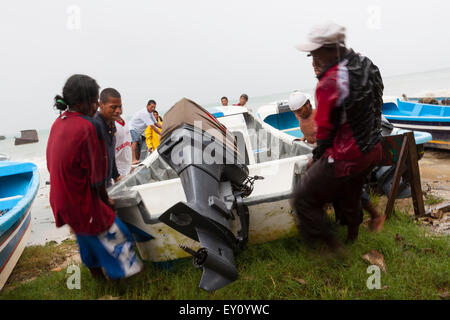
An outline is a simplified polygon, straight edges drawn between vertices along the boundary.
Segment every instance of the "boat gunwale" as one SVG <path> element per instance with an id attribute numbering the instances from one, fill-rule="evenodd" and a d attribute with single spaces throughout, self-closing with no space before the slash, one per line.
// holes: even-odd
<path id="1" fill-rule="evenodd" d="M 0 236 L 8 232 L 11 227 L 15 225 L 15 223 L 23 217 L 31 206 L 36 196 L 40 183 L 40 177 L 38 169 L 36 165 L 32 163 L 24 162 L 26 163 L 14 162 L 9 162 L 9 161 L 4 163 L 6 167 L 8 164 L 24 164 L 31 165 L 31 170 L 27 171 L 23 171 L 19 173 L 21 174 L 31 172 L 32 176 L 27 186 L 26 187 L 26 191 L 22 198 L 6 213 L 0 217 Z M 20 174 L 18 173 L 14 173 L 12 175 L 16 174 Z"/>

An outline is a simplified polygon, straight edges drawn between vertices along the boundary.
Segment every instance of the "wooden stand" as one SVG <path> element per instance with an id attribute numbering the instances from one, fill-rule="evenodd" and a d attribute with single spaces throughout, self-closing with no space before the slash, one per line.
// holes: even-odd
<path id="1" fill-rule="evenodd" d="M 421 186 L 420 173 L 418 163 L 417 149 L 416 146 L 413 132 L 408 132 L 403 135 L 401 149 L 398 158 L 394 156 L 392 152 L 388 151 L 391 156 L 391 161 L 396 164 L 396 168 L 392 185 L 385 211 L 385 215 L 388 220 L 391 216 L 393 211 L 395 200 L 398 194 L 398 189 L 402 173 L 404 172 L 406 165 L 410 179 L 411 194 L 412 196 L 415 215 L 417 217 L 423 216 L 425 213 L 423 197 Z"/>

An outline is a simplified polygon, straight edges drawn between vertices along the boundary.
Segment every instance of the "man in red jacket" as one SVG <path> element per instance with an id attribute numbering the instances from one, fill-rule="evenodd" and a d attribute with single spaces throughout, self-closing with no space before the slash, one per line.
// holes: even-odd
<path id="1" fill-rule="evenodd" d="M 379 70 L 368 58 L 359 55 L 345 46 L 345 28 L 334 23 L 328 22 L 312 28 L 307 42 L 297 45 L 298 50 L 311 53 L 314 70 L 319 80 L 315 93 L 317 111 L 315 119 L 317 127 L 317 143 L 309 168 L 294 191 L 294 207 L 300 221 L 300 232 L 306 241 L 323 240 L 332 250 L 340 246 L 334 234 L 332 224 L 323 210 L 324 204 L 333 202 L 337 218 L 348 227 L 347 241 L 351 241 L 357 238 L 359 226 L 362 222 L 361 193 L 365 177 L 382 156 L 381 142 L 381 115 L 383 84 Z"/>

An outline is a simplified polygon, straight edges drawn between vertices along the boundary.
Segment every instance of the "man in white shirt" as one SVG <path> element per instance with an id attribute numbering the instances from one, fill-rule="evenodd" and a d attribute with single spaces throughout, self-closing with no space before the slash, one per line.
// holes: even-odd
<path id="1" fill-rule="evenodd" d="M 155 120 L 153 113 L 156 107 L 156 102 L 153 100 L 149 100 L 146 108 L 140 110 L 134 114 L 131 120 L 130 125 L 130 132 L 132 140 L 132 164 L 136 164 L 139 163 L 139 154 L 141 143 L 141 137 L 144 133 L 147 127 L 151 126 L 154 131 L 160 134 L 161 125 Z"/>
<path id="2" fill-rule="evenodd" d="M 116 132 L 116 137 L 115 154 L 116 166 L 120 176 L 124 177 L 130 173 L 132 165 L 132 157 L 131 140 L 132 142 L 130 131 L 127 124 L 124 119 L 120 117 L 115 123 L 117 131 Z"/>

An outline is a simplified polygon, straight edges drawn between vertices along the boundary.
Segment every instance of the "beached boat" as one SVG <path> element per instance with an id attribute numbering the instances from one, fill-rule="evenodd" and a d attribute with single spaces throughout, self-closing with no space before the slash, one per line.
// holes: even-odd
<path id="1" fill-rule="evenodd" d="M 191 101 L 183 99 L 166 113 L 160 147 L 153 153 L 131 174 L 108 190 L 110 197 L 114 199 L 119 216 L 128 226 L 133 235 L 142 259 L 162 263 L 192 256 L 196 267 L 202 267 L 204 271 L 200 287 L 209 291 L 218 289 L 235 280 L 238 276 L 234 263 L 234 254 L 243 248 L 246 242 L 259 243 L 297 234 L 295 217 L 289 200 L 295 185 L 300 179 L 312 154 L 313 146 L 298 140 L 301 135 L 297 121 L 284 102 L 275 102 L 260 108 L 254 113 L 243 107 L 222 107 L 208 108 L 209 113 Z M 203 155 L 206 149 L 212 154 L 225 148 L 233 161 L 219 161 L 213 156 L 205 163 Z M 416 143 L 422 144 L 432 137 L 427 133 L 415 133 Z M 386 134 L 400 134 L 406 131 L 390 127 Z M 196 120 L 206 127 L 198 129 L 193 125 Z M 195 163 L 195 149 L 202 151 Z M 200 137 L 195 137 L 195 131 L 200 132 Z"/>
<path id="2" fill-rule="evenodd" d="M 26 245 L 31 232 L 31 206 L 39 188 L 39 174 L 38 169 L 33 163 L 20 163 L 16 162 L 2 161 L 0 164 L 0 263 L 0 290 L 2 289 L 23 251 Z"/>
<path id="3" fill-rule="evenodd" d="M 299 127 L 299 123 L 293 112 L 290 110 L 287 99 L 280 101 L 275 101 L 271 103 L 261 106 L 255 110 L 255 114 L 259 120 L 267 124 L 273 128 L 280 131 L 280 136 L 289 141 L 293 141 L 294 139 L 298 139 L 303 138 L 303 134 Z M 313 99 L 309 99 L 312 107 L 315 108 Z"/>
<path id="4" fill-rule="evenodd" d="M 427 96 L 407 96 L 403 93 L 402 98 L 403 101 L 419 103 L 437 105 L 450 105 L 450 96 L 442 96 L 434 94 L 430 94 Z"/>
<path id="5" fill-rule="evenodd" d="M 189 100 L 183 99 L 165 114 L 161 145 L 131 174 L 108 190 L 109 194 L 115 201 L 119 216 L 129 227 L 137 243 L 137 247 L 143 259 L 155 262 L 171 261 L 193 255 L 195 266 L 204 268 L 200 287 L 209 291 L 218 289 L 237 279 L 237 271 L 234 265 L 234 254 L 243 248 L 246 242 L 259 243 L 294 235 L 298 232 L 289 199 L 294 186 L 303 173 L 311 156 L 312 146 L 285 137 L 283 133 L 257 118 L 244 107 L 223 107 L 209 108 L 208 112 Z M 205 160 L 200 153 L 199 162 L 193 161 L 198 150 L 212 154 L 212 159 Z M 201 130 L 191 124 L 198 120 L 205 127 Z M 217 159 L 218 150 L 225 150 L 226 161 L 222 162 L 224 154 Z M 181 152 L 182 162 L 176 164 L 176 158 Z M 199 138 L 195 136 L 196 131 L 201 133 Z M 175 117 L 181 114 L 184 118 Z M 174 151 L 178 145 L 178 152 Z"/>
<path id="6" fill-rule="evenodd" d="M 299 123 L 294 114 L 289 108 L 287 101 L 276 101 L 260 107 L 255 111 L 258 119 L 281 131 L 285 138 L 292 140 L 302 138 L 303 135 L 299 127 Z M 374 168 L 367 184 L 375 191 L 382 193 L 389 196 L 395 171 L 395 166 L 379 166 Z M 432 140 L 431 134 L 423 131 L 414 131 L 414 135 L 418 153 L 418 159 L 422 158 L 424 153 L 424 146 Z M 395 128 L 383 115 L 381 124 L 383 136 L 403 134 L 410 130 Z M 410 186 L 407 179 L 406 168 L 400 184 L 397 198 L 406 198 L 411 196 Z M 383 101 L 391 101 L 389 97 Z"/>
<path id="7" fill-rule="evenodd" d="M 404 129 L 424 131 L 430 133 L 433 139 L 424 146 L 444 149 L 450 149 L 450 106 L 426 104 L 409 101 L 404 101 L 397 99 L 396 103 L 391 101 L 383 103 L 383 114 L 395 127 Z"/>
<path id="8" fill-rule="evenodd" d="M 37 130 L 22 130 L 21 133 L 21 137 L 15 137 L 15 145 L 19 145 L 31 143 L 35 143 L 39 141 L 38 136 Z"/>

